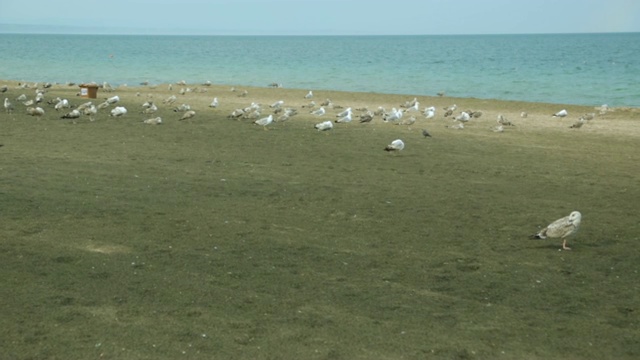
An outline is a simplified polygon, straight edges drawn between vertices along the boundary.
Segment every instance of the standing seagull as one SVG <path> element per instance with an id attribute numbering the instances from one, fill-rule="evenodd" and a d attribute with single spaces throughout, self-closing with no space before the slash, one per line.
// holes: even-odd
<path id="1" fill-rule="evenodd" d="M 566 238 L 576 232 L 580 226 L 581 218 L 581 213 L 578 211 L 573 211 L 567 216 L 555 221 L 536 234 L 531 236 L 532 239 L 546 239 L 547 237 L 554 238 L 560 238 L 563 240 L 562 249 L 567 250 L 572 249 L 566 245 Z"/>
<path id="2" fill-rule="evenodd" d="M 4 104 L 5 112 L 10 113 L 14 110 L 12 103 L 10 102 L 8 98 L 5 98 L 4 100 Z"/>
<path id="3" fill-rule="evenodd" d="M 397 139 L 393 141 L 383 149 L 386 151 L 391 152 L 398 152 L 404 149 L 405 145 L 403 141 L 401 139 Z"/>
<path id="4" fill-rule="evenodd" d="M 312 91 L 309 91 L 305 96 L 304 98 L 306 99 L 310 99 L 314 96 L 313 95 Z"/>
<path id="5" fill-rule="evenodd" d="M 270 115 L 264 118 L 259 119 L 255 121 L 254 120 L 254 124 L 263 126 L 263 129 L 267 131 L 267 127 L 266 126 L 270 125 L 273 121 L 273 115 L 270 114 Z"/>

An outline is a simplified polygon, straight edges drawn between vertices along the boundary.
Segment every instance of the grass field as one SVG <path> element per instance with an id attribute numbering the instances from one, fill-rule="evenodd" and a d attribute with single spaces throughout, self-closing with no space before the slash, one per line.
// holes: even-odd
<path id="1" fill-rule="evenodd" d="M 187 122 L 160 101 L 170 94 L 166 86 L 117 89 L 114 93 L 99 92 L 96 104 L 116 93 L 130 112 L 122 118 L 110 118 L 103 109 L 92 123 L 85 116 L 74 123 L 46 104 L 43 118 L 32 118 L 15 98 L 24 93 L 33 98 L 33 89 L 19 89 L 12 82 L 4 96 L 15 103 L 14 113 L 0 113 L 0 259 L 2 297 L 0 309 L 0 359 L 640 359 L 640 217 L 640 111 L 618 108 L 577 129 L 568 128 L 581 114 L 594 111 L 593 107 L 565 106 L 571 116 L 560 120 L 549 116 L 563 106 L 487 100 L 418 97 L 422 106 L 436 105 L 436 119 L 419 118 L 411 127 L 381 122 L 338 124 L 332 132 L 317 132 L 312 126 L 321 120 L 334 119 L 335 109 L 319 120 L 303 109 L 305 90 L 249 88 L 246 98 L 220 85 L 179 96 L 177 104 L 189 103 L 198 114 Z M 249 120 L 228 120 L 227 114 L 254 101 L 267 105 L 282 98 L 301 113 L 264 131 Z M 568 241 L 573 251 L 560 251 L 561 240 L 528 240 L 530 234 L 577 209 L 584 215 L 579 233 Z M 341 106 L 396 107 L 414 96 L 316 91 L 316 103 L 328 97 Z M 485 113 L 460 131 L 444 127 L 453 121 L 442 117 L 442 107 L 453 104 Z M 141 105 L 151 93 L 158 104 L 163 125 L 142 125 Z M 58 85 L 45 98 L 66 97 L 76 106 L 88 100 L 76 97 L 77 88 Z M 499 112 L 517 124 L 498 134 L 491 131 Z M 387 153 L 382 149 L 396 137 L 407 143 L 402 153 Z M 221 100 L 219 109 L 207 107 L 215 95 Z M 421 129 L 429 129 L 433 138 L 422 138 Z"/>

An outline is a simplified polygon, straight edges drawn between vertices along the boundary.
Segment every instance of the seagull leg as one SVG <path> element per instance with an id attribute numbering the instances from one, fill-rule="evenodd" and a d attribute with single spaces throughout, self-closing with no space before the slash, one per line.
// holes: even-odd
<path id="1" fill-rule="evenodd" d="M 564 239 L 563 242 L 562 248 L 565 250 L 571 250 L 571 248 L 566 245 L 566 239 Z"/>

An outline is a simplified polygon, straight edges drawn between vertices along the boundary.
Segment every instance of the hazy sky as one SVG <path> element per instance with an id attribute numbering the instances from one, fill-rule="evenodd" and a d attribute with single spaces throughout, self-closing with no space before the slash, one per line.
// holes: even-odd
<path id="1" fill-rule="evenodd" d="M 31 32 L 136 34 L 304 35 L 427 34 L 579 33 L 584 32 L 640 32 L 640 0 L 379 0 L 106 0 L 66 0 L 62 1 L 42 0 L 0 0 L 0 32 Z"/>

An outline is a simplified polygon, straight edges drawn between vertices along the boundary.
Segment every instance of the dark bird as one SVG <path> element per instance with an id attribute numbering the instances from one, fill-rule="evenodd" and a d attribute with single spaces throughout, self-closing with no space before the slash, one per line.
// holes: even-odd
<path id="1" fill-rule="evenodd" d="M 427 129 L 423 129 L 422 131 L 422 135 L 426 138 L 427 137 L 432 137 L 430 133 L 429 133 Z"/>

